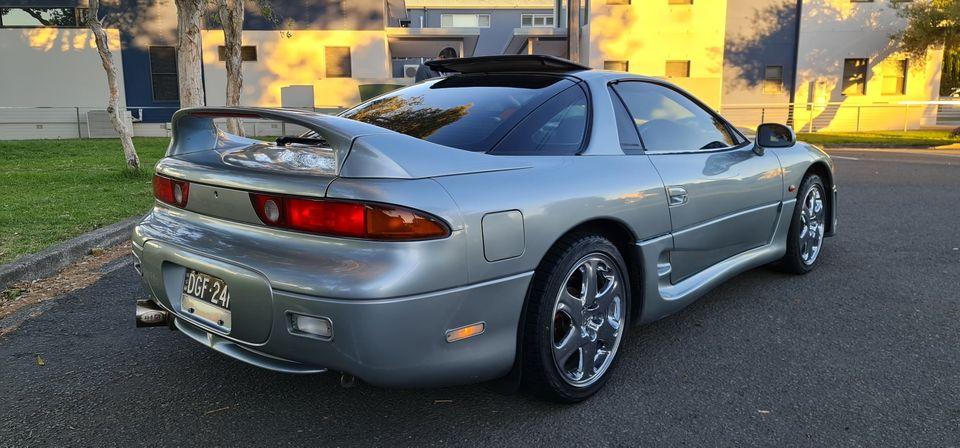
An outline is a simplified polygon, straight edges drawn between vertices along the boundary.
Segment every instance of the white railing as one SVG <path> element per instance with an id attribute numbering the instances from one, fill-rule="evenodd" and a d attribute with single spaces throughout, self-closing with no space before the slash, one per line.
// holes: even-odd
<path id="1" fill-rule="evenodd" d="M 752 129 L 763 122 L 777 122 L 792 125 L 797 132 L 857 132 L 887 130 L 912 130 L 938 128 L 951 129 L 960 126 L 960 100 L 947 99 L 939 101 L 919 101 L 878 104 L 829 103 L 817 104 L 796 103 L 764 104 L 732 104 L 721 106 L 720 113 L 737 127 Z M 87 111 L 102 110 L 104 107 L 0 107 L 0 140 L 79 138 L 88 138 Z M 136 136 L 169 136 L 169 124 L 152 122 L 150 115 L 169 116 L 176 108 L 145 108 L 129 107 Z M 252 136 L 294 135 L 303 130 L 294 126 L 266 120 L 244 120 L 245 134 Z M 336 113 L 340 109 L 312 108 L 315 112 Z"/>
<path id="2" fill-rule="evenodd" d="M 105 107 L 0 107 L 0 140 L 90 138 L 88 131 L 88 112 L 95 110 L 103 110 Z M 150 121 L 151 114 L 167 117 L 176 111 L 176 107 L 127 107 L 132 119 L 135 136 L 170 136 L 169 123 Z M 243 121 L 245 134 L 251 136 L 265 136 L 296 135 L 304 131 L 303 128 L 277 121 L 253 119 Z M 323 113 L 337 113 L 340 109 L 333 108 L 313 108 L 308 110 Z"/>
<path id="3" fill-rule="evenodd" d="M 907 101 L 887 104 L 815 103 L 769 104 L 735 104 L 722 106 L 720 111 L 723 116 L 737 127 L 752 128 L 764 122 L 777 122 L 792 125 L 797 132 L 856 132 L 890 130 L 912 130 L 938 128 L 951 128 L 960 126 L 960 101 L 952 100 L 940 101 Z"/>

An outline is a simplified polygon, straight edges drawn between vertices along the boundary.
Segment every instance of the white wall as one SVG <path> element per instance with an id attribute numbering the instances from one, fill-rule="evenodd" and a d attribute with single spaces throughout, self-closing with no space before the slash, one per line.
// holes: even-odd
<path id="1" fill-rule="evenodd" d="M 313 85 L 315 106 L 321 108 L 338 108 L 351 106 L 359 102 L 358 84 L 371 83 L 392 83 L 387 40 L 385 31 L 319 30 L 296 30 L 287 35 L 277 31 L 243 31 L 243 45 L 256 45 L 258 61 L 242 63 L 244 82 L 241 103 L 248 106 L 281 107 L 281 88 L 294 85 Z M 219 61 L 218 47 L 223 44 L 223 35 L 221 30 L 210 30 L 202 32 L 204 71 L 207 105 L 225 105 L 226 63 Z M 324 46 L 350 46 L 352 78 L 325 78 Z"/>
<path id="2" fill-rule="evenodd" d="M 92 33 L 84 29 L 36 28 L 32 29 L 0 29 L 0 81 L 0 107 L 17 106 L 32 106 L 105 107 L 108 89 L 105 75 Z M 118 68 L 122 67 L 119 32 L 110 28 L 107 32 L 115 63 Z M 122 71 L 120 70 L 121 102 L 124 97 Z"/>
<path id="3" fill-rule="evenodd" d="M 930 101 L 938 98 L 942 56 L 941 49 L 931 49 L 923 60 L 911 59 L 906 80 L 906 93 L 902 95 L 885 95 L 881 94 L 882 80 L 882 62 L 887 59 L 902 59 L 908 57 L 898 53 L 896 46 L 889 38 L 906 24 L 889 6 L 888 2 L 851 2 L 847 0 L 804 0 L 799 35 L 796 102 L 817 104 L 836 103 L 831 106 L 816 106 L 795 111 L 796 128 L 808 127 L 812 118 L 814 129 L 842 131 L 879 129 L 903 129 L 906 114 L 907 127 L 915 128 L 930 124 L 933 114 L 918 107 L 906 111 L 897 105 L 904 101 Z M 868 58 L 866 94 L 858 96 L 845 96 L 841 94 L 844 61 L 848 58 Z"/>
<path id="4" fill-rule="evenodd" d="M 593 68 L 603 69 L 604 61 L 629 61 L 629 72 L 660 77 L 665 75 L 666 60 L 690 60 L 690 78 L 674 78 L 670 80 L 713 107 L 719 107 L 723 65 L 726 10 L 727 0 L 696 1 L 691 5 L 671 5 L 665 0 L 632 0 L 629 5 L 607 5 L 603 0 L 590 2 L 590 17 L 588 27 L 584 28 L 582 40 L 582 61 Z"/>
<path id="5" fill-rule="evenodd" d="M 90 109 L 106 109 L 108 89 L 105 75 L 91 31 L 80 29 L 37 28 L 33 29 L 0 29 L 0 82 L 0 139 L 55 138 L 73 138 L 86 135 L 86 111 Z M 117 68 L 123 67 L 118 30 L 110 29 L 107 34 Z M 124 99 L 122 71 L 120 71 L 121 103 Z M 81 124 L 77 124 L 78 114 Z"/>

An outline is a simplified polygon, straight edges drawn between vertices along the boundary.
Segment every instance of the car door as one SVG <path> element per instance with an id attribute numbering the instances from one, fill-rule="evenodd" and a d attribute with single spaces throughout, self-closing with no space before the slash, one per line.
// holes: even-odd
<path id="1" fill-rule="evenodd" d="M 774 154 L 758 155 L 753 151 L 753 145 L 737 133 L 723 120 L 700 103 L 668 85 L 649 81 L 625 80 L 614 83 L 612 87 L 624 104 L 638 132 L 642 146 L 659 173 L 667 191 L 674 244 L 670 257 L 672 283 L 676 283 L 723 260 L 771 241 L 779 214 L 783 188 L 781 164 Z"/>

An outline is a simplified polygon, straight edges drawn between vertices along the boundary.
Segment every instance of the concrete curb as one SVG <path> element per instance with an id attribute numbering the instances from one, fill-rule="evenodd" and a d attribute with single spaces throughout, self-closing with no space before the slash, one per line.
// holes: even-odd
<path id="1" fill-rule="evenodd" d="M 87 233 L 67 241 L 45 249 L 38 253 L 22 257 L 8 264 L 0 265 L 0 292 L 14 282 L 30 281 L 53 275 L 89 254 L 92 249 L 99 247 L 108 247 L 129 240 L 133 227 L 143 218 L 134 217 Z"/>

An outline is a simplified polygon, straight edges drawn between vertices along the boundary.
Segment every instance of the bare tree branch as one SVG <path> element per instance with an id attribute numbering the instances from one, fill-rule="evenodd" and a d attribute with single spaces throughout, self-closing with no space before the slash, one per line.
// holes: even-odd
<path id="1" fill-rule="evenodd" d="M 87 23 L 94 35 L 98 52 L 107 77 L 108 91 L 108 105 L 107 109 L 114 127 L 120 136 L 121 143 L 128 170 L 139 171 L 141 167 L 139 158 L 132 140 L 132 130 L 125 119 L 126 109 L 120 107 L 120 89 L 117 68 L 114 62 L 112 53 L 109 47 L 109 40 L 106 32 L 99 17 L 99 0 L 90 0 L 90 8 Z"/>

